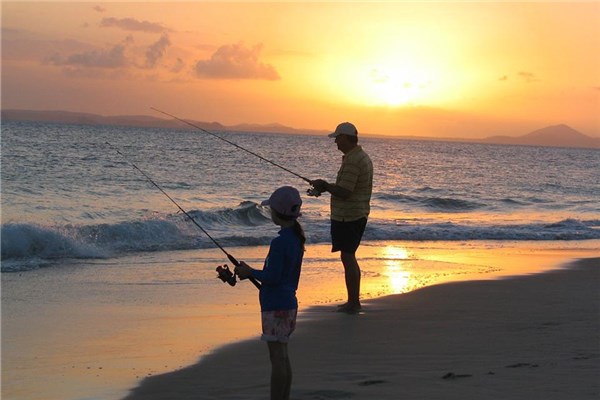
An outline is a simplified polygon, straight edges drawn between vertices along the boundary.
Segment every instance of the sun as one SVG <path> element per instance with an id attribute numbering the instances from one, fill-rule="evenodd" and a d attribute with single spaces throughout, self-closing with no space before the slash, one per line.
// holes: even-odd
<path id="1" fill-rule="evenodd" d="M 361 107 L 380 107 L 391 108 L 428 106 L 433 107 L 442 106 L 453 98 L 455 92 L 451 86 L 458 84 L 453 71 L 448 72 L 448 63 L 439 63 L 435 55 L 426 54 L 424 49 L 420 51 L 405 51 L 398 55 L 399 51 L 394 51 L 389 54 L 380 55 L 381 51 L 372 52 L 365 50 L 361 57 L 339 56 L 331 56 L 320 64 L 312 66 L 311 77 L 315 79 L 315 85 L 300 87 L 300 91 L 313 90 L 307 95 L 312 95 L 316 86 L 324 97 Z"/>
<path id="2" fill-rule="evenodd" d="M 398 106 L 411 104 L 415 105 L 425 100 L 430 93 L 432 84 L 431 78 L 425 70 L 421 70 L 404 66 L 395 66 L 389 67 L 380 65 L 372 67 L 364 73 L 363 82 L 363 98 L 366 103 L 377 106 Z"/>

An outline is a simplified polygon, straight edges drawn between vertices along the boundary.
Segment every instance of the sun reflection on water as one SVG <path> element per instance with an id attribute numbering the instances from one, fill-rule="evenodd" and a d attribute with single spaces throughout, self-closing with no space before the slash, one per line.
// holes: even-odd
<path id="1" fill-rule="evenodd" d="M 407 292 L 410 284 L 411 272 L 407 271 L 404 264 L 410 257 L 410 253 L 406 248 L 393 246 L 387 246 L 383 248 L 383 254 L 385 258 L 385 268 L 383 274 L 389 278 L 390 294 L 398 294 Z"/>

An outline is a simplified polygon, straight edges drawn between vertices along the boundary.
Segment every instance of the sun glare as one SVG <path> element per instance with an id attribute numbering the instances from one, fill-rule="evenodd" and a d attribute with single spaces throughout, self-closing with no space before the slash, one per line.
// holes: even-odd
<path id="1" fill-rule="evenodd" d="M 403 268 L 403 264 L 410 256 L 409 252 L 404 248 L 392 246 L 386 246 L 383 251 L 386 259 L 385 273 L 389 278 L 389 283 L 392 294 L 405 293 L 408 289 L 410 282 L 411 273 Z"/>
<path id="2" fill-rule="evenodd" d="M 404 248 L 400 247 L 392 246 L 386 246 L 384 249 L 384 256 L 392 260 L 405 260 L 409 258 L 410 254 L 408 250 Z"/>
<path id="3" fill-rule="evenodd" d="M 412 70 L 408 68 L 393 68 L 377 66 L 367 71 L 364 80 L 364 94 L 366 102 L 373 105 L 379 105 L 396 106 L 415 103 L 424 99 L 428 93 L 431 85 L 431 82 L 424 71 Z"/>
<path id="4" fill-rule="evenodd" d="M 421 105 L 437 103 L 442 99 L 439 92 L 440 88 L 435 89 L 439 78 L 439 71 L 429 68 L 427 63 L 414 60 L 412 64 L 404 61 L 396 61 L 373 63 L 363 63 L 347 67 L 343 70 L 339 70 L 335 66 L 331 66 L 325 75 L 331 78 L 324 85 L 333 93 L 339 94 L 341 90 L 351 102 L 361 105 L 374 106 L 396 107 L 406 105 Z"/>

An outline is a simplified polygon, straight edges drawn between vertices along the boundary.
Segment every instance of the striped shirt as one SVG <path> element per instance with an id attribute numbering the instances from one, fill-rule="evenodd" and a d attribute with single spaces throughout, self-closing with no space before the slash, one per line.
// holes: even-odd
<path id="1" fill-rule="evenodd" d="M 370 200 L 372 192 L 373 168 L 371 160 L 367 153 L 363 151 L 362 146 L 358 145 L 342 157 L 342 164 L 337 174 L 336 185 L 353 192 L 348 198 L 344 199 L 331 195 L 331 219 L 338 221 L 354 221 L 363 218 L 368 217 L 370 210 Z"/>

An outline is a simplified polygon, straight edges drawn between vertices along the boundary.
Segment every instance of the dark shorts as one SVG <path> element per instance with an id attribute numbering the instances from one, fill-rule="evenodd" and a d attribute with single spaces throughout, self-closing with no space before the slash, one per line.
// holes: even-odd
<path id="1" fill-rule="evenodd" d="M 331 220 L 332 253 L 333 252 L 341 251 L 345 253 L 355 253 L 360 244 L 367 222 L 367 218 L 362 218 L 358 220 L 346 222 Z"/>

